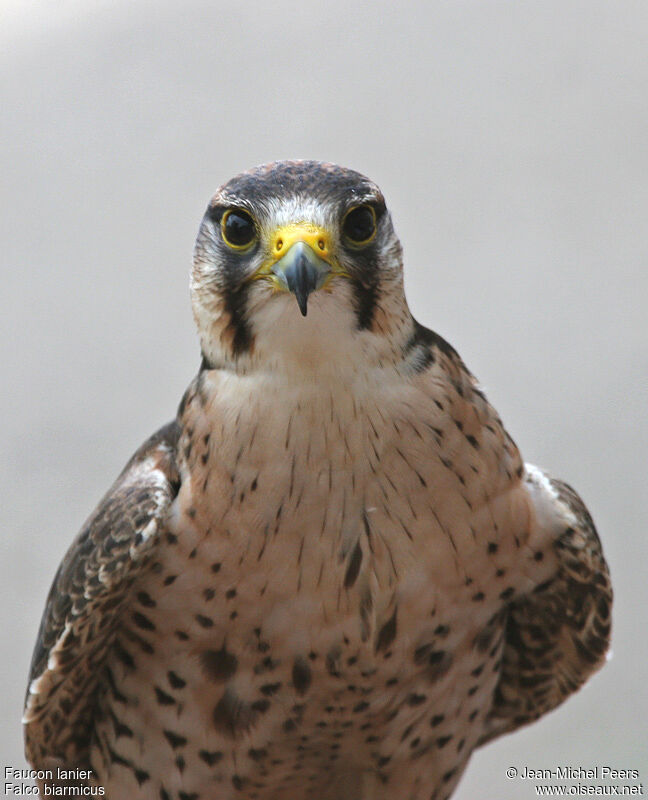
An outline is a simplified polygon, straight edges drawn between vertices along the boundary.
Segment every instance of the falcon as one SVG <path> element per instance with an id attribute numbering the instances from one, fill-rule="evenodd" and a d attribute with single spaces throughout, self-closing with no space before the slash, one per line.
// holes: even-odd
<path id="1" fill-rule="evenodd" d="M 414 320 L 404 296 L 401 248 L 382 194 L 374 182 L 347 168 L 310 161 L 288 161 L 261 166 L 231 179 L 216 192 L 200 225 L 190 285 L 203 363 L 180 403 L 176 419 L 154 434 L 134 455 L 75 539 L 54 578 L 36 643 L 24 716 L 27 759 L 44 774 L 40 791 L 79 784 L 114 800 L 377 800 L 381 798 L 440 800 L 450 797 L 474 749 L 553 710 L 602 665 L 609 644 L 611 585 L 596 529 L 582 501 L 568 485 L 524 461 L 478 384 L 449 343 Z"/>

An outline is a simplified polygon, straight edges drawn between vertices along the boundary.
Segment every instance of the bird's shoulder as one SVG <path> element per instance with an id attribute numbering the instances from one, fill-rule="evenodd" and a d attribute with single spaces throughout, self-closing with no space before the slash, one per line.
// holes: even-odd
<path id="1" fill-rule="evenodd" d="M 27 757 L 35 766 L 50 758 L 78 759 L 87 745 L 87 730 L 92 714 L 92 698 L 100 665 L 110 646 L 120 611 L 128 599 L 130 586 L 150 562 L 169 508 L 179 489 L 180 478 L 176 463 L 176 449 L 180 434 L 179 424 L 173 421 L 159 430 L 138 449 L 86 522 L 63 558 L 49 592 L 32 660 L 24 717 Z"/>
<path id="2" fill-rule="evenodd" d="M 414 377 L 420 384 L 435 388 L 438 395 L 446 399 L 449 404 L 444 410 L 464 416 L 470 408 L 477 412 L 482 422 L 494 422 L 501 426 L 501 421 L 486 397 L 477 380 L 455 348 L 445 338 L 413 319 L 413 331 L 404 348 L 404 359 Z"/>
<path id="3" fill-rule="evenodd" d="M 420 410 L 437 417 L 439 429 L 443 431 L 445 450 L 452 451 L 457 459 L 464 463 L 471 463 L 482 477 L 488 476 L 495 484 L 491 490 L 500 492 L 518 485 L 523 475 L 523 461 L 516 444 L 477 380 L 454 347 L 440 335 L 414 320 L 414 329 L 405 349 L 405 362 L 409 366 L 411 383 L 421 392 Z"/>
<path id="4" fill-rule="evenodd" d="M 612 593 L 610 574 L 595 525 L 583 501 L 570 485 L 527 463 L 524 483 L 529 499 L 532 549 L 528 558 L 545 570 L 544 580 L 533 582 L 529 591 L 514 598 L 507 609 L 505 636 L 500 675 L 491 710 L 486 720 L 482 743 L 531 722 L 559 705 L 603 665 L 610 641 Z"/>

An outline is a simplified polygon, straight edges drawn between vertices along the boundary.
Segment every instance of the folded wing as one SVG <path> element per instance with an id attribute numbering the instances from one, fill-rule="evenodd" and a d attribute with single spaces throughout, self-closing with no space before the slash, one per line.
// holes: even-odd
<path id="1" fill-rule="evenodd" d="M 175 462 L 175 452 L 180 428 L 173 422 L 161 429 L 137 451 L 76 538 L 59 567 L 49 594 L 32 661 L 24 715 L 27 760 L 36 768 L 87 766 L 94 707 L 94 694 L 103 661 L 113 641 L 121 613 L 129 601 L 130 588 L 136 579 L 150 564 L 171 503 L 179 490 L 179 479 Z"/>
<path id="2" fill-rule="evenodd" d="M 603 664 L 610 640 L 612 592 L 609 573 L 594 524 L 579 496 L 566 484 L 528 464 L 526 484 L 535 510 L 535 524 L 545 528 L 544 533 L 551 538 L 557 566 L 552 577 L 538 586 L 529 594 L 514 601 L 508 609 L 501 672 L 492 708 L 486 722 L 481 744 L 530 722 L 556 707 L 575 691 Z"/>

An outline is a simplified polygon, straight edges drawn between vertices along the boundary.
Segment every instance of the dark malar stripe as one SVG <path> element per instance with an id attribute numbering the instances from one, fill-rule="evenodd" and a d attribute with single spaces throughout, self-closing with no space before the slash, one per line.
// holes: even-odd
<path id="1" fill-rule="evenodd" d="M 354 309 L 356 316 L 358 330 L 370 330 L 373 322 L 379 293 L 377 285 L 374 283 L 364 284 L 356 279 L 352 280 Z"/>
<path id="2" fill-rule="evenodd" d="M 234 357 L 249 351 L 253 340 L 251 330 L 246 318 L 246 310 L 249 286 L 245 283 L 236 287 L 227 287 L 225 291 L 225 309 L 229 316 L 228 329 L 232 337 L 232 353 Z"/>

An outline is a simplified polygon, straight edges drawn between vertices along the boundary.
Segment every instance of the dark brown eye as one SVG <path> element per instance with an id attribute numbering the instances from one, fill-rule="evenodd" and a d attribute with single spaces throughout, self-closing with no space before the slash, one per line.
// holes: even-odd
<path id="1" fill-rule="evenodd" d="M 221 221 L 221 231 L 223 240 L 232 248 L 238 250 L 245 249 L 251 245 L 256 239 L 256 230 L 252 217 L 245 211 L 241 209 L 229 209 L 224 214 Z"/>
<path id="2" fill-rule="evenodd" d="M 374 238 L 376 231 L 376 216 L 373 207 L 366 205 L 362 205 L 349 210 L 344 218 L 342 226 L 343 234 L 350 244 L 357 246 L 362 246 L 367 244 Z"/>

